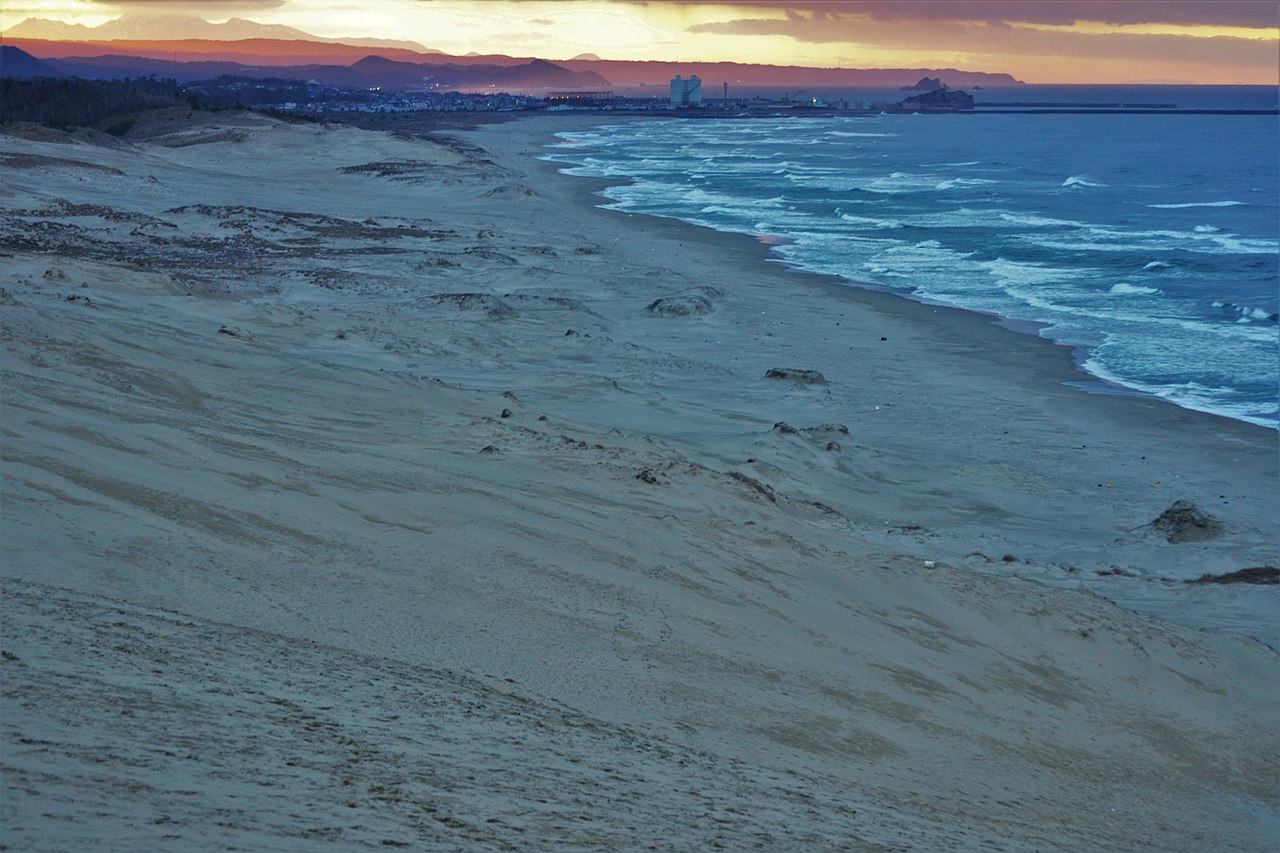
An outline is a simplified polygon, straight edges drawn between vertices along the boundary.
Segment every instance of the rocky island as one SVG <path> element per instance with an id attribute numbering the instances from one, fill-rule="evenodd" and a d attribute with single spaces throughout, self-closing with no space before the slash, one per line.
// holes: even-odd
<path id="1" fill-rule="evenodd" d="M 897 107 L 902 111 L 948 111 L 973 109 L 975 105 L 974 97 L 964 92 L 943 87 L 928 92 L 906 98 Z"/>

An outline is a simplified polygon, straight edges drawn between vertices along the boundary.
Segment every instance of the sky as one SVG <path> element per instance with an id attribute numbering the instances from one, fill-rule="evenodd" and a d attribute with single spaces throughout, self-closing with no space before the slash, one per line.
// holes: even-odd
<path id="1" fill-rule="evenodd" d="M 605 59 L 745 62 L 826 67 L 922 67 L 1001 72 L 1035 83 L 1246 83 L 1280 85 L 1280 3 L 1275 0 L 1036 0 L 761 0 L 666 2 L 659 0 L 191 0 L 4 0 L 1 24 L 6 28 L 29 16 L 96 25 L 129 13 L 198 15 L 213 22 L 235 17 L 294 27 L 322 37 L 367 36 L 410 40 L 451 54 L 500 53 L 556 60 L 590 53 Z"/>

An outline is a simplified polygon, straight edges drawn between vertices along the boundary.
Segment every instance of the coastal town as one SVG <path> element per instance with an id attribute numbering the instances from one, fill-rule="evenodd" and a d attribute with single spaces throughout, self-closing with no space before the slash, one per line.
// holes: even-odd
<path id="1" fill-rule="evenodd" d="M 686 78 L 678 75 L 671 81 L 669 93 L 656 89 L 653 95 L 619 94 L 607 89 L 548 90 L 537 94 L 501 91 L 463 91 L 433 87 L 417 90 L 377 86 L 343 87 L 290 79 L 267 79 L 227 76 L 185 84 L 182 90 L 208 104 L 272 110 L 303 115 L 344 113 L 367 114 L 422 112 L 613 111 L 636 112 L 662 112 L 681 111 L 700 114 L 733 115 L 803 111 L 873 113 L 892 111 L 950 111 L 974 108 L 974 98 L 966 92 L 951 89 L 941 80 L 926 78 L 906 91 L 904 100 L 896 102 L 806 96 L 802 91 L 781 93 L 772 97 L 754 93 L 730 96 L 727 82 L 710 96 L 704 96 L 701 82 L 696 75 Z"/>
<path id="2" fill-rule="evenodd" d="M 370 55 L 348 66 L 283 66 L 264 76 L 259 68 L 235 66 L 234 72 L 201 76 L 191 63 L 126 60 L 118 66 L 87 65 L 80 61 L 39 58 L 13 43 L 0 46 L 0 66 L 12 97 L 21 98 L 20 81 L 96 81 L 102 86 L 117 83 L 164 88 L 194 107 L 251 109 L 303 116 L 353 116 L 398 113 L 472 113 L 598 111 L 641 113 L 678 111 L 695 115 L 736 116 L 798 111 L 823 113 L 972 110 L 976 104 L 972 95 L 935 77 L 923 76 L 916 84 L 854 88 L 823 86 L 819 91 L 785 85 L 785 76 L 761 84 L 723 81 L 707 87 L 697 74 L 674 74 L 668 85 L 623 83 L 618 86 L 597 74 L 570 71 L 537 60 L 514 69 L 491 66 L 435 75 L 429 66 L 414 66 L 414 73 Z"/>

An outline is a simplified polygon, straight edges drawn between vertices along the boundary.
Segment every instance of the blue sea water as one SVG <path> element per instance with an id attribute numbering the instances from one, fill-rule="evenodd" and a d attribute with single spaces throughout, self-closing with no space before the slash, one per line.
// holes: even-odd
<path id="1" fill-rule="evenodd" d="M 545 156 L 573 173 L 614 180 L 609 207 L 770 238 L 781 261 L 808 270 L 893 290 L 914 299 L 987 312 L 1035 326 L 1043 337 L 1078 347 L 1084 369 L 1102 380 L 1198 409 L 1274 428 L 1278 423 L 1280 276 L 1280 121 L 1265 115 L 984 114 L 657 120 L 615 125 L 569 134 Z"/>
<path id="2" fill-rule="evenodd" d="M 978 108 L 1002 107 L 1011 102 L 1026 102 L 1062 105 L 1084 103 L 1175 106 L 1180 109 L 1245 110 L 1276 110 L 1280 105 L 1280 87 L 1253 85 L 1181 85 L 1177 84 L 1107 85 L 1034 84 L 1029 85 L 989 87 L 970 90 Z M 816 98 L 828 103 L 843 101 L 853 104 L 897 103 L 913 92 L 891 87 L 810 87 L 797 94 L 794 87 L 736 86 L 730 89 L 731 97 L 778 99 L 790 96 L 793 101 L 804 103 Z M 704 90 L 713 100 L 718 93 L 715 85 L 707 85 Z M 940 77 L 946 82 L 946 73 Z"/>

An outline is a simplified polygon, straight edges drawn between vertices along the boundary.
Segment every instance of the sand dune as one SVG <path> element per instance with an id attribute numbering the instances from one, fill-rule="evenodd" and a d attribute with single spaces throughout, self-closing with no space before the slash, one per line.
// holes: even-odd
<path id="1" fill-rule="evenodd" d="M 1277 562 L 1275 433 L 1141 399 L 1087 395 L 1057 383 L 1075 377 L 1068 353 L 971 316 L 845 289 L 769 265 L 754 241 L 592 208 L 591 185 L 524 157 L 571 118 L 510 123 L 432 140 L 252 117 L 172 115 L 141 124 L 124 148 L 23 134 L 0 137 L 3 354 L 4 832 L 14 848 L 215 847 L 605 848 L 1263 850 L 1277 828 L 1276 653 L 1258 639 L 1268 626 L 1204 631 L 1130 611 L 1087 591 L 1056 589 L 1015 576 L 1110 591 L 1165 584 L 1187 620 L 1208 616 L 1226 593 L 1180 580 Z M 1179 498 L 1209 509 L 1225 535 L 1175 543 L 1142 530 Z"/>

